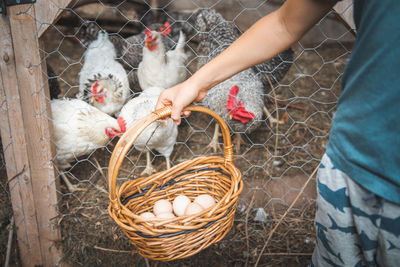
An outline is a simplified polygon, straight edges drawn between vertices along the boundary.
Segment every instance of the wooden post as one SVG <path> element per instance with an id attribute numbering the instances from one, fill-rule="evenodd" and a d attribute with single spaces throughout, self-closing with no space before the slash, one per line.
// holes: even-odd
<path id="1" fill-rule="evenodd" d="M 344 0 L 339 2 L 334 6 L 333 10 L 334 9 L 340 17 L 344 24 L 355 34 L 356 30 L 356 29 L 353 17 L 353 1 L 351 0 Z"/>
<path id="2" fill-rule="evenodd" d="M 60 233 L 56 223 L 52 220 L 57 217 L 57 196 L 54 171 L 52 160 L 51 141 L 49 104 L 43 92 L 46 88 L 47 80 L 43 79 L 41 67 L 34 6 L 32 4 L 8 7 L 9 18 L 1 16 L 0 23 L 1 44 L 0 50 L 1 93 L 2 107 L 0 111 L 0 127 L 9 181 L 9 186 L 11 195 L 19 245 L 23 266 L 55 266 L 61 262 Z"/>
<path id="3" fill-rule="evenodd" d="M 40 0 L 36 2 L 35 7 L 36 14 L 37 32 L 39 38 L 41 37 L 51 24 L 53 24 L 60 18 L 63 8 L 67 8 L 72 4 L 74 0 L 52 0 L 50 1 Z"/>
<path id="4" fill-rule="evenodd" d="M 0 99 L 2 104 L 0 121 L 1 135 L 11 196 L 16 227 L 21 260 L 24 266 L 28 266 L 29 262 L 35 265 L 43 263 L 39 246 L 32 244 L 39 244 L 39 233 L 36 218 L 36 211 L 34 205 L 33 193 L 27 149 L 23 124 L 23 120 L 15 67 L 15 63 L 9 22 L 7 18 L 0 16 L 0 33 L 1 37 L 0 53 L 1 59 L 0 61 L 1 83 Z"/>

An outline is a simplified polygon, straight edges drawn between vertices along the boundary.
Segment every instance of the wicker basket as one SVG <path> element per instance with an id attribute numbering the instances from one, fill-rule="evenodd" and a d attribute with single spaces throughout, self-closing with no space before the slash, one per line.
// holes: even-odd
<path id="1" fill-rule="evenodd" d="M 119 169 L 127 153 L 131 148 L 135 140 L 148 125 L 171 114 L 171 106 L 156 111 L 140 120 L 123 135 L 117 144 L 110 159 L 108 176 L 110 187 L 110 203 L 108 211 L 110 215 L 122 229 L 126 235 L 136 247 L 141 256 L 155 260 L 166 261 L 184 258 L 195 254 L 214 243 L 222 239 L 232 227 L 239 195 L 243 188 L 240 171 L 232 163 L 233 156 L 229 130 L 222 118 L 212 111 L 201 106 L 189 106 L 184 110 L 199 111 L 213 116 L 219 124 L 222 131 L 224 142 L 224 158 L 215 156 L 201 157 L 186 161 L 175 166 L 170 169 L 159 172 L 150 176 L 124 182 L 121 186 L 117 188 L 117 180 Z M 144 212 L 151 211 L 156 200 L 165 199 L 172 201 L 178 194 L 184 194 L 192 200 L 197 196 L 205 193 L 211 195 L 216 199 L 217 204 L 199 213 L 189 216 L 183 216 L 170 219 L 147 219 L 146 222 L 138 215 Z"/>

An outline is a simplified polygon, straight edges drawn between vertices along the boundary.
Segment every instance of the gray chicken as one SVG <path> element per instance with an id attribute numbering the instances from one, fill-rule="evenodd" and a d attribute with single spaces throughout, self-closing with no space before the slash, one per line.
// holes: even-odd
<path id="1" fill-rule="evenodd" d="M 261 96 L 268 93 L 271 89 L 270 85 L 264 74 L 268 75 L 272 83 L 278 83 L 284 76 L 290 67 L 289 63 L 292 59 L 294 52 L 290 49 L 270 60 L 243 71 L 212 88 L 203 101 L 203 104 L 217 113 L 224 119 L 236 135 L 236 152 L 238 153 L 240 149 L 240 133 L 249 133 L 255 129 L 261 124 L 263 111 L 266 110 L 263 100 Z M 237 27 L 233 22 L 227 21 L 217 12 L 212 9 L 200 9 L 195 14 L 195 20 L 194 27 L 199 33 L 199 43 L 197 49 L 199 57 L 198 68 L 199 68 L 214 58 L 223 51 L 239 37 L 240 33 Z M 210 146 L 216 151 L 218 144 L 218 134 L 219 132 L 217 124 Z"/>
<path id="2" fill-rule="evenodd" d="M 224 45 L 227 47 L 237 39 L 241 34 L 241 33 L 238 27 L 234 22 L 225 20 L 220 13 L 213 9 L 198 9 L 188 19 L 187 24 L 193 24 L 193 28 L 187 27 L 189 26 L 184 27 L 186 36 L 191 32 L 195 31 L 199 32 L 199 36 L 200 42 L 198 50 L 200 49 L 204 50 L 203 54 L 208 55 L 217 47 Z M 270 84 L 265 75 L 269 75 L 268 76 L 273 85 L 279 83 L 287 73 L 293 62 L 293 50 L 289 48 L 273 58 L 269 60 L 254 66 L 252 68 L 258 75 L 265 86 L 270 90 Z M 203 62 L 204 64 L 209 61 Z"/>

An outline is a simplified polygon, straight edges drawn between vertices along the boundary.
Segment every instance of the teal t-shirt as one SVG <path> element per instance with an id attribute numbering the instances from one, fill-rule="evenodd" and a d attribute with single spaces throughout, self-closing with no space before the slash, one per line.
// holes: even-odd
<path id="1" fill-rule="evenodd" d="M 327 148 L 327 153 L 335 165 L 362 186 L 377 195 L 387 200 L 400 204 L 400 0 L 354 0 L 354 18 L 357 30 L 357 37 L 353 49 L 352 55 L 342 78 L 342 93 L 339 99 L 337 111 L 334 117 L 330 138 Z"/>

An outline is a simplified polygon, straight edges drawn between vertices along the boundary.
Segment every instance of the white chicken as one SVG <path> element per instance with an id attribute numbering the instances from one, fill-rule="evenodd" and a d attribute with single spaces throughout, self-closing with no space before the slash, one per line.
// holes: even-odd
<path id="1" fill-rule="evenodd" d="M 147 164 L 145 169 L 141 174 L 150 174 L 155 171 L 151 163 L 150 153 L 149 149 L 155 149 L 166 158 L 166 163 L 168 170 L 171 166 L 170 161 L 170 156 L 174 147 L 178 133 L 177 126 L 169 119 L 167 124 L 162 123 L 157 121 L 148 126 L 135 141 L 134 147 L 140 151 L 144 151 L 147 147 L 146 154 Z M 160 87 L 149 87 L 140 94 L 139 96 L 132 99 L 124 105 L 120 113 L 118 120 L 121 124 L 125 124 L 127 128 L 131 127 L 134 123 L 152 112 L 160 94 L 165 89 Z"/>
<path id="2" fill-rule="evenodd" d="M 138 65 L 142 60 L 143 47 L 146 35 L 145 33 L 148 28 L 145 28 L 144 30 L 137 34 L 124 38 L 119 34 L 109 34 L 109 40 L 113 43 L 117 53 L 118 61 L 123 65 L 127 72 L 131 90 L 135 92 L 141 92 L 140 87 L 138 83 L 137 72 Z M 167 21 L 164 23 L 154 23 L 150 24 L 149 29 L 158 30 L 166 38 L 162 38 L 166 51 L 168 51 L 175 47 L 179 39 L 180 29 L 184 30 L 188 30 L 190 26 L 187 26 L 188 23 L 179 22 L 175 21 L 178 19 L 184 21 L 190 15 L 177 11 L 168 12 L 168 14 L 175 18 L 174 27 L 172 28 L 169 21 L 171 17 L 165 18 Z M 82 24 L 80 29 L 77 34 L 77 39 L 84 47 L 88 47 L 97 37 L 98 32 L 101 30 L 100 26 L 95 22 L 91 21 L 87 21 Z"/>
<path id="3" fill-rule="evenodd" d="M 124 68 L 116 59 L 116 51 L 114 46 L 110 41 L 108 35 L 105 31 L 99 31 L 96 40 L 90 44 L 84 55 L 85 62 L 79 74 L 80 76 L 80 83 L 79 92 L 76 98 L 88 100 L 90 97 L 90 103 L 102 111 L 110 115 L 118 113 L 130 95 L 129 83 L 127 74 Z"/>
<path id="4" fill-rule="evenodd" d="M 165 46 L 162 40 L 163 36 L 163 33 L 147 29 L 146 34 L 145 44 L 143 48 L 143 57 L 138 67 L 138 80 L 142 90 L 155 86 L 159 87 L 168 88 L 177 84 L 185 80 L 187 76 L 187 71 L 185 66 L 185 62 L 188 56 L 186 54 L 184 50 L 185 42 L 185 36 L 181 30 L 180 32 L 179 39 L 175 48 L 166 52 Z"/>
<path id="5" fill-rule="evenodd" d="M 88 154 L 96 149 L 106 145 L 109 140 L 116 136 L 121 136 L 125 131 L 125 127 L 123 123 L 83 101 L 78 99 L 56 99 L 51 101 L 51 105 L 53 121 L 54 135 L 54 141 L 56 146 L 58 166 L 62 171 L 72 166 L 70 163 L 80 157 Z M 73 191 L 77 190 L 75 186 L 70 183 L 63 173 L 62 176 L 69 190 Z"/>

